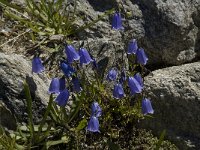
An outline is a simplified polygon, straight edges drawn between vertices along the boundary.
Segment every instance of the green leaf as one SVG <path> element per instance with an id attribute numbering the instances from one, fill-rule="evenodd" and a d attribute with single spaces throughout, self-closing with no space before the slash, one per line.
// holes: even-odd
<path id="1" fill-rule="evenodd" d="M 159 139 L 159 141 L 157 142 L 155 150 L 159 150 L 159 148 L 160 148 L 163 141 L 164 141 L 165 133 L 166 135 L 166 130 L 163 130 L 163 131 L 160 136 Z"/>
<path id="2" fill-rule="evenodd" d="M 52 93 L 49 98 L 49 102 L 44 115 L 40 124 L 39 128 L 39 132 L 41 132 L 45 123 L 46 120 L 49 114 L 52 107 L 53 97 Z"/>
<path id="3" fill-rule="evenodd" d="M 46 142 L 46 149 L 48 149 L 52 146 L 58 145 L 64 143 L 68 143 L 69 142 L 69 138 L 66 136 L 64 136 L 60 139 L 62 140 L 50 141 Z"/>
<path id="4" fill-rule="evenodd" d="M 30 91 L 29 86 L 25 80 L 24 83 L 24 89 L 25 95 L 27 102 L 27 107 L 29 122 L 29 126 L 30 130 L 31 140 L 34 136 L 34 129 L 33 122 L 32 107 L 32 100 Z"/>
<path id="5" fill-rule="evenodd" d="M 79 131 L 85 128 L 87 124 L 87 120 L 85 118 L 83 119 L 78 123 L 80 124 L 76 127 L 76 131 Z"/>

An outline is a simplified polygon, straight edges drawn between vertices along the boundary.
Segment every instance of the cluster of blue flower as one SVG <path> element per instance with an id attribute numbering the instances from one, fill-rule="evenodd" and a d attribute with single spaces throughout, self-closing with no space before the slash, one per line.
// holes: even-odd
<path id="1" fill-rule="evenodd" d="M 92 62 L 94 67 L 97 67 L 96 61 L 93 58 L 85 48 L 80 48 L 78 53 L 72 45 L 65 45 L 65 51 L 67 58 L 67 62 L 61 60 L 60 67 L 65 76 L 69 78 L 70 77 L 73 84 L 73 92 L 80 93 L 82 90 L 78 77 L 74 75 L 76 71 L 71 64 L 75 61 L 80 61 L 80 65 L 87 65 Z M 66 87 L 65 77 L 61 78 L 53 78 L 50 84 L 49 91 L 47 91 L 51 94 L 57 94 L 55 101 L 60 107 L 65 107 L 68 101 L 70 94 L 69 90 Z M 102 110 L 97 102 L 93 102 L 92 107 L 92 111 L 90 119 L 88 123 L 87 130 L 93 132 L 99 132 L 99 123 L 98 118 L 101 116 Z M 136 54 L 137 63 L 144 65 L 146 64 L 148 59 L 143 49 L 142 48 L 138 49 L 137 42 L 134 38 L 128 45 L 128 50 L 127 54 Z M 137 93 L 141 93 L 144 86 L 142 76 L 138 73 L 132 77 L 128 77 L 128 87 L 129 85 L 131 96 Z M 113 98 L 120 99 L 126 96 L 125 95 L 122 84 L 127 80 L 125 68 L 121 71 L 121 76 L 118 82 L 114 85 Z M 113 15 L 112 26 L 113 29 L 118 30 L 124 29 L 122 22 L 120 13 L 117 12 Z M 32 72 L 37 73 L 44 71 L 44 67 L 39 57 L 34 57 L 32 63 Z M 150 100 L 145 97 L 142 101 L 142 110 L 143 114 L 153 113 L 153 111 Z M 118 74 L 116 69 L 112 68 L 107 75 L 107 80 L 112 81 L 117 80 L 117 74 Z"/>

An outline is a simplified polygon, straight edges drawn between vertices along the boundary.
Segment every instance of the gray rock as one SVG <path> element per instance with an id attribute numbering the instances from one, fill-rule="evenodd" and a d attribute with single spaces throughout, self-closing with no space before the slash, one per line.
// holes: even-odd
<path id="1" fill-rule="evenodd" d="M 145 91 L 146 95 L 152 99 L 153 105 L 155 112 L 152 119 L 142 121 L 145 126 L 153 129 L 154 133 L 160 134 L 162 130 L 166 129 L 168 134 L 170 138 L 178 140 L 185 140 L 179 145 L 183 150 L 184 145 L 189 140 L 193 146 L 200 148 L 199 142 L 200 138 L 200 93 L 200 62 L 194 63 L 157 70 L 152 72 L 152 75 L 147 76 L 145 79 Z"/>
<path id="2" fill-rule="evenodd" d="M 120 45 L 124 45 L 125 51 L 127 43 L 130 39 L 134 38 L 138 39 L 140 47 L 143 47 L 146 51 L 149 57 L 149 64 L 164 65 L 177 65 L 193 61 L 199 57 L 200 50 L 199 41 L 200 37 L 199 30 L 199 12 L 200 0 L 190 0 L 192 1 L 185 0 L 181 1 L 175 0 L 148 0 L 150 1 L 142 0 L 129 0 L 123 1 L 123 7 L 120 2 L 116 0 L 110 1 L 104 1 L 103 4 L 97 0 L 79 0 L 77 3 L 77 12 L 83 16 L 85 16 L 83 20 L 79 22 L 79 26 L 85 23 L 95 19 L 105 11 L 115 7 L 118 5 L 124 8 L 122 11 L 123 17 L 127 13 L 129 14 L 128 18 L 124 20 L 125 32 L 118 32 L 111 30 L 111 16 L 107 17 L 100 21 L 94 26 L 93 26 L 83 34 L 84 33 L 80 33 L 79 35 L 81 39 L 94 38 L 110 38 L 110 41 L 117 41 Z"/>
<path id="3" fill-rule="evenodd" d="M 200 4 L 200 0 L 190 0 L 192 1 L 185 0 L 181 1 L 175 0 L 153 0 L 145 1 L 147 0 L 142 0 L 137 2 L 137 3 L 142 11 L 143 15 L 144 23 L 145 35 L 141 42 L 142 46 L 146 49 L 150 57 L 150 63 L 161 63 L 175 65 L 180 64 L 191 61 L 197 57 L 197 49 L 196 40 L 198 35 L 199 29 L 196 25 L 195 22 L 198 17 L 192 17 L 196 12 L 197 14 L 197 9 Z"/>
<path id="4" fill-rule="evenodd" d="M 7 128 L 12 130 L 16 130 L 17 126 L 16 119 L 8 108 L 6 108 L 6 107 L 0 100 L 0 125 L 4 127 L 8 127 Z"/>
<path id="5" fill-rule="evenodd" d="M 4 53 L 0 53 L 0 94 L 1 98 L 0 101 L 4 103 L 7 108 L 15 115 L 19 122 L 24 121 L 28 118 L 27 117 L 26 102 L 23 89 L 23 81 L 26 80 L 29 85 L 30 88 L 33 101 L 33 109 L 34 121 L 38 121 L 42 114 L 40 113 L 42 112 L 45 105 L 47 104 L 48 100 L 48 92 L 47 94 L 49 84 L 49 80 L 42 74 L 39 75 L 31 73 L 31 63 L 22 57 L 22 56 L 14 54 L 6 55 Z"/>

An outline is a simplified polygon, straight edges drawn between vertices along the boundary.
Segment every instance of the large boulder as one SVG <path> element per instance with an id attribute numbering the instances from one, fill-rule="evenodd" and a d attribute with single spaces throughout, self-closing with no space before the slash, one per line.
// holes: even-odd
<path id="1" fill-rule="evenodd" d="M 27 119 L 27 110 L 25 96 L 23 89 L 23 83 L 26 79 L 26 81 L 29 85 L 33 101 L 33 111 L 34 121 L 38 121 L 42 114 L 41 112 L 48 101 L 48 96 L 49 98 L 47 91 L 48 91 L 49 81 L 45 76 L 44 74 L 36 75 L 38 74 L 32 74 L 31 69 L 31 62 L 26 60 L 25 58 L 19 55 L 15 54 L 5 55 L 7 54 L 1 53 L 0 54 L 0 102 L 4 104 L 3 106 L 2 104 L 2 112 L 10 112 L 8 111 L 4 111 L 3 107 L 5 104 L 5 107 L 11 111 L 14 116 L 16 116 L 17 120 L 21 122 L 22 121 L 26 121 Z M 0 118 L 6 118 L 5 113 L 1 113 Z"/>
<path id="2" fill-rule="evenodd" d="M 143 121 L 143 125 L 152 129 L 153 129 L 154 133 L 160 134 L 162 130 L 166 129 L 169 137 L 170 137 L 174 140 L 183 140 L 180 145 L 179 145 L 181 149 L 184 149 L 184 143 L 188 145 L 188 141 L 190 141 L 190 145 L 196 146 L 195 149 L 200 148 L 199 142 L 200 138 L 200 62 L 195 62 L 197 63 L 193 63 L 180 66 L 176 66 L 158 70 L 154 71 L 149 75 L 145 79 L 145 91 L 146 95 L 152 99 L 153 105 L 155 112 L 152 119 L 148 119 Z"/>
<path id="3" fill-rule="evenodd" d="M 188 62 L 192 61 L 199 57 L 199 43 L 198 45 L 199 37 L 199 17 L 198 8 L 200 5 L 200 0 L 190 0 L 192 1 L 184 0 L 181 1 L 177 0 L 131 0 L 123 1 L 123 7 L 118 0 L 109 1 L 100 2 L 96 0 L 79 0 L 77 3 L 77 12 L 83 16 L 85 16 L 82 24 L 91 21 L 95 19 L 105 11 L 117 6 L 126 10 L 122 10 L 123 16 L 129 14 L 124 22 L 125 30 L 124 32 L 118 32 L 111 30 L 111 17 L 106 17 L 96 25 L 87 30 L 87 34 L 83 34 L 82 38 L 86 39 L 87 36 L 95 38 L 109 38 L 110 41 L 115 41 L 124 46 L 125 50 L 128 42 L 131 38 L 135 38 L 139 40 L 140 47 L 144 47 L 150 57 L 149 62 L 150 65 L 154 64 L 160 67 L 162 65 L 179 65 Z"/>

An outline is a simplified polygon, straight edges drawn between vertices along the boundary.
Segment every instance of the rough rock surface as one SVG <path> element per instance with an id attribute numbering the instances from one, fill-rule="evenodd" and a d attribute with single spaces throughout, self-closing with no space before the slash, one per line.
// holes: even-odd
<path id="1" fill-rule="evenodd" d="M 5 104 L 6 107 L 11 110 L 12 113 L 17 117 L 18 121 L 22 121 L 26 119 L 27 115 L 26 106 L 26 101 L 24 96 L 23 85 L 23 81 L 26 80 L 30 87 L 31 92 L 33 100 L 33 113 L 35 121 L 40 117 L 41 117 L 41 112 L 43 108 L 44 105 L 47 104 L 48 98 L 49 97 L 47 92 L 48 90 L 49 80 L 41 74 L 42 75 L 32 74 L 31 71 L 31 63 L 22 57 L 22 56 L 14 54 L 10 55 L 5 55 L 4 53 L 0 53 L 0 101 Z M 1 112 L 0 117 L 2 119 L 3 115 Z"/>
<path id="2" fill-rule="evenodd" d="M 126 12 L 130 14 L 128 18 L 124 21 L 125 27 L 125 33 L 121 32 L 111 31 L 111 27 L 109 23 L 112 17 L 106 18 L 98 23 L 99 24 L 87 30 L 89 34 L 89 37 L 100 38 L 107 38 L 111 41 L 117 41 L 121 45 L 125 45 L 125 49 L 128 42 L 132 38 L 136 38 L 139 42 L 141 47 L 144 47 L 150 57 L 149 64 L 162 65 L 176 65 L 181 64 L 192 61 L 199 57 L 200 46 L 198 42 L 200 37 L 199 36 L 200 29 L 199 28 L 199 12 L 200 0 L 181 0 L 183 1 L 175 0 L 148 0 L 150 1 L 142 0 L 127 0 L 122 2 Z M 111 1 L 107 1 L 107 0 L 103 3 L 96 0 L 80 0 L 77 2 L 78 6 L 79 13 L 87 16 L 82 23 L 93 20 L 105 11 L 117 6 L 118 5 L 122 7 L 120 3 L 116 0 Z M 124 34 L 126 38 L 122 38 Z M 85 35 L 82 36 L 85 38 Z"/>
<path id="3" fill-rule="evenodd" d="M 153 105 L 155 112 L 152 119 L 147 120 L 143 122 L 147 126 L 154 130 L 158 134 L 162 132 L 162 130 L 167 129 L 167 133 L 173 138 L 177 140 L 182 139 L 187 141 L 190 140 L 191 144 L 197 146 L 200 148 L 199 142 L 200 140 L 200 83 L 200 62 L 194 63 L 157 70 L 152 72 L 153 73 L 145 78 L 145 94 L 152 99 Z M 180 146 L 184 147 L 184 142 L 182 142 Z"/>

